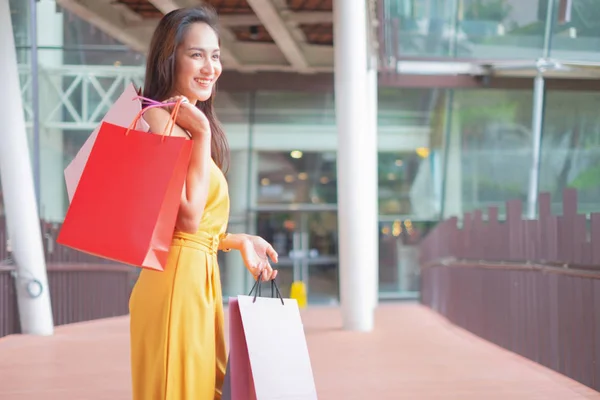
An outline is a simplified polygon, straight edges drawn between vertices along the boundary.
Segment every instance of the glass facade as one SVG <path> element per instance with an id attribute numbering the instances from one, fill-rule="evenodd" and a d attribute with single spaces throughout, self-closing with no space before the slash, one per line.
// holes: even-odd
<path id="1" fill-rule="evenodd" d="M 600 59 L 600 23 L 596 22 L 600 13 L 600 7 L 595 0 L 385 0 L 384 4 L 386 51 L 398 58 L 409 57 L 424 57 L 496 60 L 501 59 L 535 59 L 544 56 L 544 49 L 548 47 L 548 56 L 561 59 L 594 61 Z"/>
<path id="2" fill-rule="evenodd" d="M 531 85 L 488 88 L 439 87 L 426 81 L 421 87 L 378 87 L 378 167 L 379 231 L 379 246 L 379 286 L 381 298 L 416 297 L 419 291 L 419 241 L 440 219 L 493 205 L 502 207 L 507 199 L 527 199 L 532 156 L 534 101 Z M 301 280 L 306 283 L 310 302 L 329 303 L 338 300 L 337 142 L 333 80 L 330 87 L 311 91 L 263 90 L 219 92 L 216 99 L 217 112 L 228 133 L 232 154 L 232 167 L 228 173 L 232 201 L 231 232 L 256 232 L 274 244 L 280 256 L 282 294 L 288 295 L 291 282 Z M 128 83 L 142 86 L 145 58 L 53 2 L 37 2 L 39 15 L 37 49 L 32 49 L 29 2 L 10 0 L 34 171 L 39 191 L 40 216 L 46 221 L 61 223 L 68 205 L 63 170 Z M 545 45 L 550 44 L 550 56 L 584 61 L 598 58 L 600 39 L 593 16 L 600 13 L 600 5 L 591 0 L 556 0 L 551 29 L 547 30 L 548 0 L 387 0 L 383 2 L 384 51 L 409 58 L 525 59 L 534 60 L 543 55 Z M 546 91 L 541 154 L 540 190 L 556 193 L 554 208 L 560 210 L 560 191 L 567 186 L 579 188 L 581 210 L 599 211 L 600 120 L 598 116 L 600 97 L 595 92 L 570 89 Z M 235 255 L 220 254 L 225 296 L 247 290 L 247 282 L 239 281 L 240 261 Z"/>

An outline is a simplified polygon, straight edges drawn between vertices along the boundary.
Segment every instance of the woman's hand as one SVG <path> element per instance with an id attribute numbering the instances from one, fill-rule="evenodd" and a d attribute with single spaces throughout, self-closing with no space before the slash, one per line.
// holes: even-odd
<path id="1" fill-rule="evenodd" d="M 241 254 L 247 269 L 251 272 L 256 280 L 262 271 L 261 277 L 263 281 L 269 281 L 275 279 L 277 275 L 277 270 L 273 270 L 270 264 L 269 259 L 273 262 L 278 263 L 278 255 L 271 245 L 269 243 L 259 236 L 247 235 L 239 250 Z"/>
<path id="2" fill-rule="evenodd" d="M 211 133 L 210 124 L 205 114 L 195 106 L 191 104 L 185 96 L 174 96 L 162 102 L 165 103 L 175 103 L 181 99 L 182 101 L 175 121 L 177 125 L 189 132 L 193 139 L 199 139 L 209 137 Z M 175 105 L 166 106 L 167 110 L 171 113 Z"/>

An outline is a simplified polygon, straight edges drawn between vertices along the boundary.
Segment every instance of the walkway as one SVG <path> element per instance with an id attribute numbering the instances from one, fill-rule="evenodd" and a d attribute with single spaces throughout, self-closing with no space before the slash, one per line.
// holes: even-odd
<path id="1" fill-rule="evenodd" d="M 495 346 L 451 325 L 436 314 L 421 306 L 412 304 L 382 304 L 377 313 L 377 329 L 371 334 L 351 333 L 340 330 L 341 320 L 338 308 L 311 308 L 302 312 L 320 400 L 446 399 L 469 400 L 600 399 L 600 394 L 561 375 Z M 54 337 L 11 336 L 0 340 L 0 400 L 129 400 L 128 318 L 123 317 L 59 327 Z"/>

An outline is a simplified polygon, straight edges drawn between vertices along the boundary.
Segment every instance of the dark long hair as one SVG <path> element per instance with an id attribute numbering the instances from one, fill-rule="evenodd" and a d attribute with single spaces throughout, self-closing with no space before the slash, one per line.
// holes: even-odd
<path id="1" fill-rule="evenodd" d="M 175 76 L 176 51 L 188 29 L 193 23 L 205 23 L 211 27 L 218 36 L 218 19 L 217 14 L 211 6 L 203 5 L 198 7 L 177 9 L 165 15 L 160 21 L 152 37 L 147 59 L 143 96 L 158 101 L 164 101 L 171 95 L 174 86 Z M 216 88 L 214 85 L 211 97 L 205 101 L 198 101 L 196 105 L 206 116 L 210 124 L 211 132 L 211 150 L 212 158 L 221 170 L 225 171 L 229 163 L 229 148 L 227 139 L 224 131 L 216 116 L 213 103 L 216 93 Z"/>

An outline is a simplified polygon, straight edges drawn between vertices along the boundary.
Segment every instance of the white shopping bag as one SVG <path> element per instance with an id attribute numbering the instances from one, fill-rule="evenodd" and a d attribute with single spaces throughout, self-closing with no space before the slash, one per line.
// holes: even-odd
<path id="1" fill-rule="evenodd" d="M 273 280 L 271 289 L 277 289 L 278 297 L 238 296 L 229 299 L 230 337 L 230 352 L 223 391 L 223 400 L 317 400 L 317 394 L 307 345 L 298 305 L 295 299 L 283 299 Z"/>

